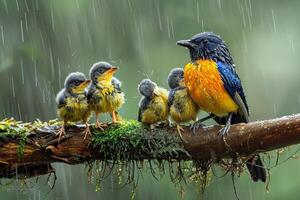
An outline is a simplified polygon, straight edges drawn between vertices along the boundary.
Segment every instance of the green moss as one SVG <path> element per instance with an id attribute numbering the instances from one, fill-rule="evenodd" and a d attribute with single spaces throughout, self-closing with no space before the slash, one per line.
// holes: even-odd
<path id="1" fill-rule="evenodd" d="M 127 121 L 123 121 L 122 123 L 118 124 L 114 124 L 112 125 L 107 129 L 103 132 L 95 131 L 96 133 L 93 138 L 92 143 L 93 146 L 96 147 L 103 144 L 104 143 L 109 141 L 110 142 L 115 141 L 123 137 L 131 136 L 136 135 L 139 133 L 136 131 L 142 128 L 142 124 L 141 124 L 135 120 L 129 120 Z"/>

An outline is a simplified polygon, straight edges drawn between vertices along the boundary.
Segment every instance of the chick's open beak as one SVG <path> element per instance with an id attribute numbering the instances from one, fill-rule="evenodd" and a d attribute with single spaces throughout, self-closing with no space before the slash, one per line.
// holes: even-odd
<path id="1" fill-rule="evenodd" d="M 118 69 L 118 67 L 112 67 L 106 71 L 96 79 L 98 79 L 98 82 L 105 80 L 110 81 L 112 78 L 114 74 Z"/>

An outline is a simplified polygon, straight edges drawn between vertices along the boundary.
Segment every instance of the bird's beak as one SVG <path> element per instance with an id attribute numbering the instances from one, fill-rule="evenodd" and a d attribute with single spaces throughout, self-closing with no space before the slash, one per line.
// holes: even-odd
<path id="1" fill-rule="evenodd" d="M 101 75 L 97 78 L 98 82 L 104 81 L 108 81 L 110 82 L 114 74 L 118 69 L 118 67 L 112 67 L 106 71 Z"/>
<path id="2" fill-rule="evenodd" d="M 189 49 L 196 49 L 196 45 L 189 40 L 180 40 L 179 42 L 178 40 L 176 44 L 181 46 L 186 47 Z"/>
<path id="3" fill-rule="evenodd" d="M 153 93 L 155 96 L 159 96 L 159 92 L 158 89 L 155 89 L 153 92 Z"/>
<path id="4" fill-rule="evenodd" d="M 74 94 L 75 93 L 82 93 L 91 82 L 91 80 L 86 80 L 84 81 L 79 85 L 77 86 L 73 89 Z"/>

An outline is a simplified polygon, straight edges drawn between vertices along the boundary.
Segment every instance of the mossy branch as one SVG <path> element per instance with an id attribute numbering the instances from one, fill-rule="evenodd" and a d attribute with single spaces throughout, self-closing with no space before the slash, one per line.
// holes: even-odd
<path id="1" fill-rule="evenodd" d="M 276 119 L 252 122 L 247 124 L 240 124 L 232 125 L 228 135 L 222 138 L 218 133 L 221 126 L 217 125 L 199 129 L 194 136 L 187 126 L 180 137 L 176 129 L 167 125 L 159 125 L 154 128 L 147 127 L 134 120 L 125 121 L 121 124 L 110 124 L 104 132 L 95 129 L 91 126 L 93 136 L 83 140 L 82 133 L 85 127 L 79 126 L 71 126 L 65 129 L 67 133 L 58 144 L 58 138 L 54 135 L 60 127 L 55 121 L 47 123 L 43 123 L 39 121 L 29 124 L 25 124 L 11 120 L 5 120 L 0 123 L 0 177 L 13 177 L 16 170 L 21 174 L 22 170 L 26 171 L 26 176 L 34 176 L 54 172 L 50 165 L 52 162 L 62 162 L 70 164 L 76 164 L 94 160 L 120 160 L 124 161 L 152 159 L 173 161 L 174 160 L 194 160 L 209 159 L 216 160 L 224 158 L 229 158 L 233 155 L 238 155 L 242 157 L 246 157 L 256 153 L 265 152 L 295 144 L 300 143 L 300 114 L 297 114 Z M 32 168 L 34 169 L 30 174 L 27 170 Z"/>

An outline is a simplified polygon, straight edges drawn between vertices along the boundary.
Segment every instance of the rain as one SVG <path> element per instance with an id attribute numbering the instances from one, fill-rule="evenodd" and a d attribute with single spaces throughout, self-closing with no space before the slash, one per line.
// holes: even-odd
<path id="1" fill-rule="evenodd" d="M 0 113 L 1 119 L 12 117 L 23 122 L 31 122 L 36 120 L 47 121 L 58 118 L 55 97 L 64 85 L 64 79 L 70 72 L 81 71 L 88 77 L 91 64 L 100 61 L 107 61 L 119 67 L 116 77 L 122 81 L 122 89 L 125 93 L 126 101 L 120 112 L 124 119 L 137 119 L 139 96 L 137 85 L 142 79 L 149 78 L 167 89 L 167 76 L 172 68 L 183 67 L 190 59 L 187 50 L 176 45 L 176 41 L 189 38 L 195 34 L 204 31 L 211 31 L 221 36 L 229 47 L 244 88 L 250 109 L 250 121 L 263 120 L 298 113 L 300 106 L 300 70 L 298 54 L 300 54 L 300 37 L 299 12 L 300 2 L 295 0 L 288 1 L 222 0 L 102 0 L 82 1 L 0 0 L 0 77 L 1 83 Z M 25 180 L 19 178 L 13 179 L 1 179 L 0 192 L 1 199 L 63 199 L 67 200 L 92 199 L 131 199 L 133 188 L 131 184 L 120 187 L 118 177 L 112 174 L 102 182 L 100 186 L 96 184 L 95 177 L 88 177 L 87 164 L 69 165 L 56 162 L 53 166 L 57 177 L 45 175 Z M 156 180 L 148 169 L 142 170 L 137 187 L 134 190 L 135 199 L 202 199 L 236 199 L 230 172 L 223 177 L 224 171 L 219 167 L 215 167 L 204 194 L 199 194 L 197 185 L 193 183 L 183 184 L 184 194 L 182 198 L 179 186 L 173 184 L 168 173 Z M 277 153 L 276 151 L 263 155 L 266 166 L 271 168 L 271 178 L 268 187 L 261 183 L 252 183 L 246 171 L 234 177 L 237 193 L 240 199 L 282 199 L 288 196 L 289 200 L 299 199 L 299 159 L 290 158 L 274 167 Z M 279 154 L 279 160 L 282 161 L 291 156 L 299 146 L 294 146 Z M 110 115 L 102 115 L 101 120 L 110 121 Z M 198 117 L 207 116 L 203 110 Z M 96 122 L 93 117 L 89 123 Z M 212 120 L 207 125 L 215 124 Z"/>

